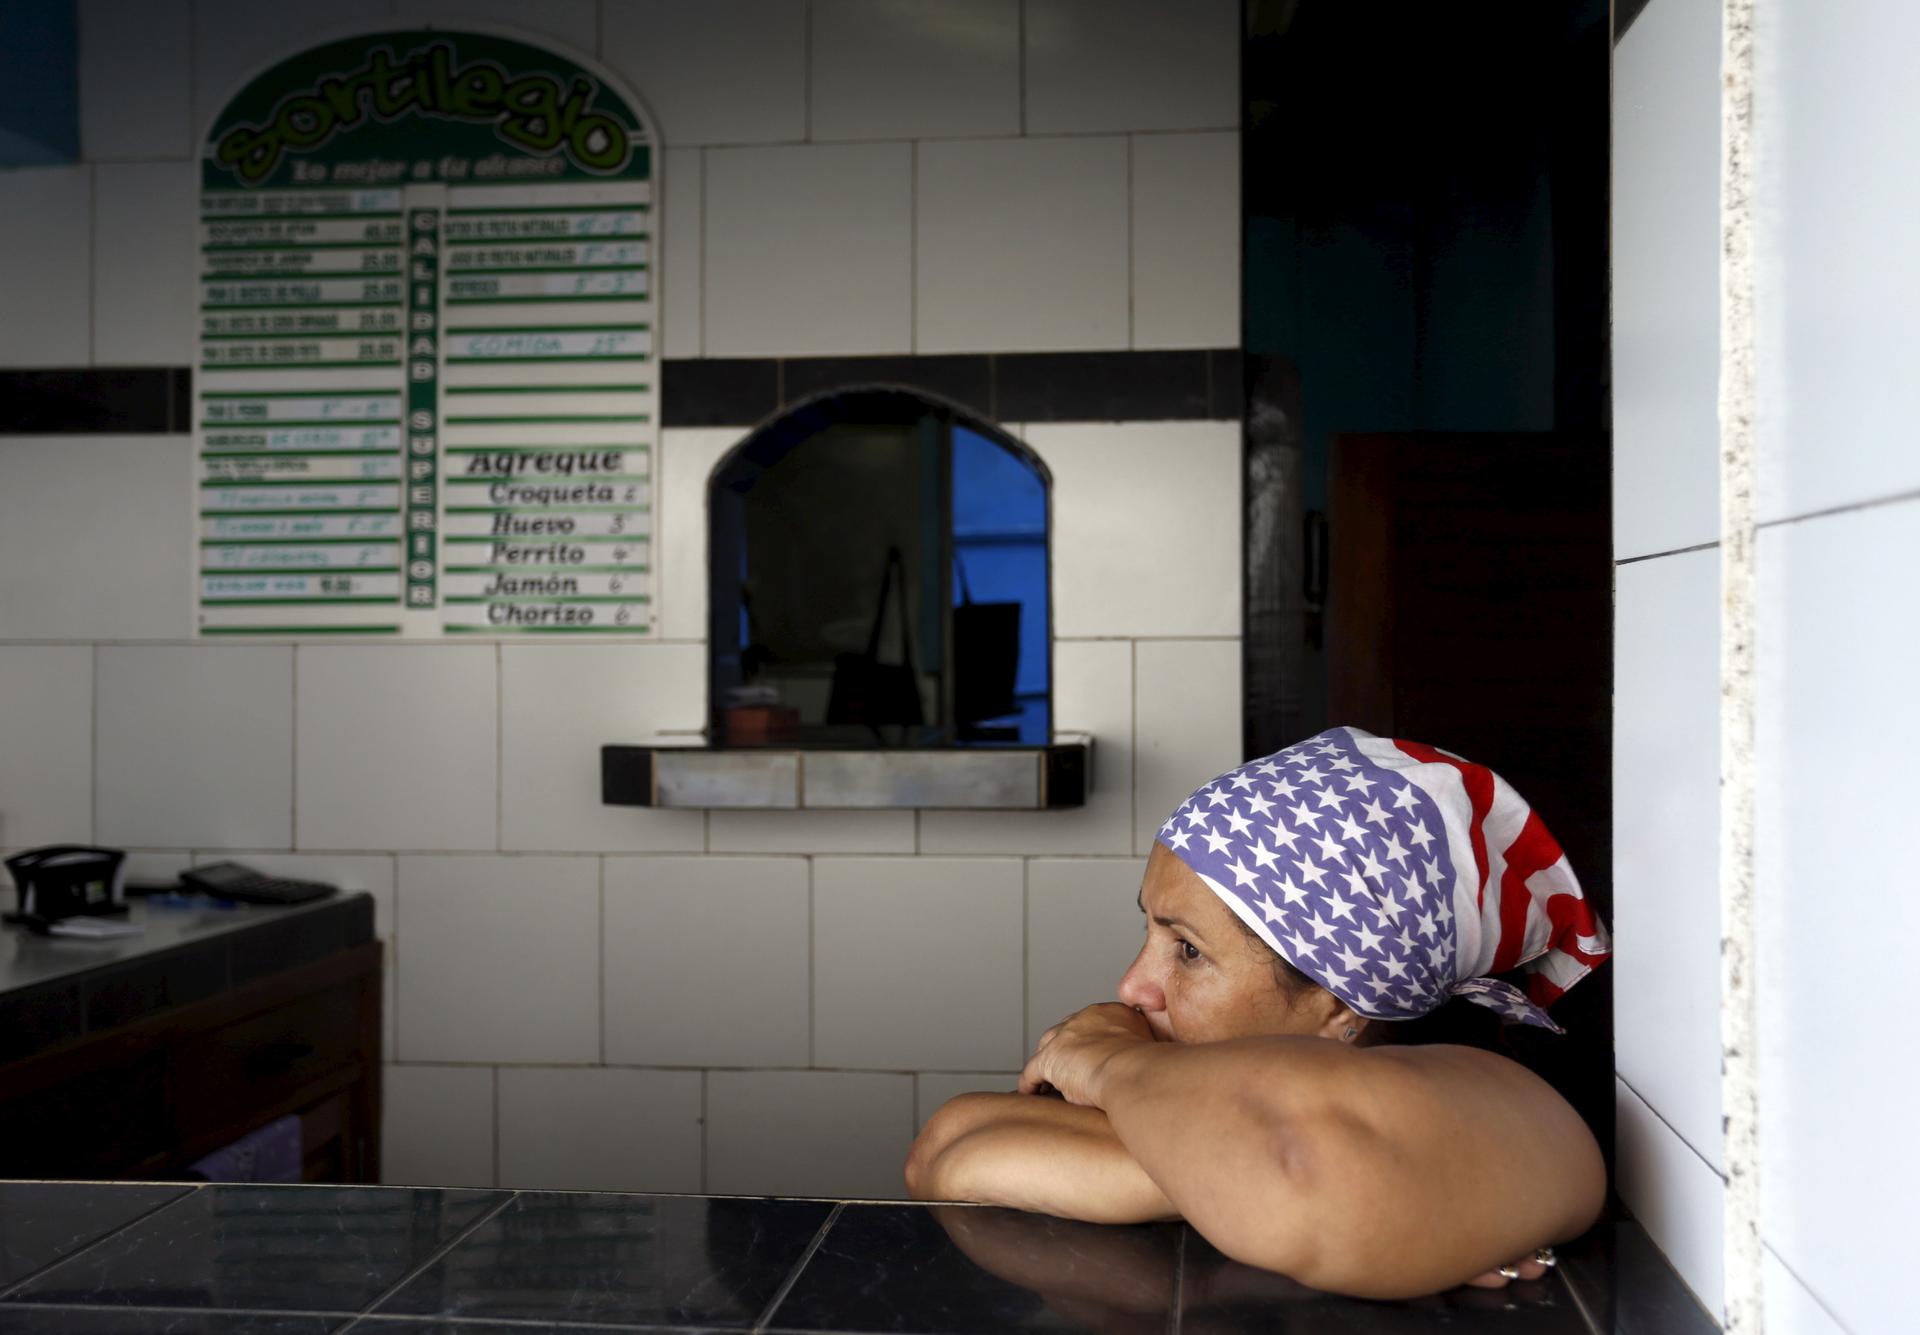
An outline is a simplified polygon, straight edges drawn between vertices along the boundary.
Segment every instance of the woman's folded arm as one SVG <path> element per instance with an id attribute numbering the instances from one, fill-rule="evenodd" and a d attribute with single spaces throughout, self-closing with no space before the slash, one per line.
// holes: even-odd
<path id="1" fill-rule="evenodd" d="M 1129 1155 L 1198 1231 L 1229 1256 L 1323 1288 L 1370 1297 L 1405 1297 L 1451 1286 L 1534 1247 L 1575 1235 L 1593 1220 L 1604 1196 L 1604 1171 L 1596 1142 L 1575 1113 L 1547 1085 L 1504 1057 L 1454 1047 L 1358 1050 L 1317 1039 L 1277 1037 L 1194 1045 L 1119 1043 L 1100 1064 L 1087 1089 Z"/>
<path id="2" fill-rule="evenodd" d="M 1055 1098 L 1009 1093 L 975 1093 L 949 1101 L 929 1121 L 912 1148 L 906 1166 L 907 1189 L 915 1199 L 965 1201 L 1008 1206 L 1101 1223 L 1130 1223 L 1177 1217 L 1177 1211 L 1121 1143 L 1100 1109 L 1072 1105 Z"/>

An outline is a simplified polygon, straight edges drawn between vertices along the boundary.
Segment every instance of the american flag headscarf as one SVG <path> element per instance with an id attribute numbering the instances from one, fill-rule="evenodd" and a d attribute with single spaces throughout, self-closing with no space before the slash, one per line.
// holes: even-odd
<path id="1" fill-rule="evenodd" d="M 1157 839 L 1194 871 L 1267 945 L 1362 1016 L 1383 1020 L 1417 1019 L 1460 995 L 1513 1020 L 1563 1033 L 1543 1009 L 1610 955 L 1610 941 L 1558 845 L 1526 801 L 1493 771 L 1433 747 L 1338 727 L 1228 772 L 1193 793 L 1160 830 Z M 1526 992 L 1490 976 L 1518 969 Z"/>

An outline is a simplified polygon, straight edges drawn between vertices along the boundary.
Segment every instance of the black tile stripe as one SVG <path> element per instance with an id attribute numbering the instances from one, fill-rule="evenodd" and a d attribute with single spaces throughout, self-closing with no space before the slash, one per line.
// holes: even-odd
<path id="1" fill-rule="evenodd" d="M 858 357 L 668 359 L 661 369 L 661 419 L 665 427 L 752 426 L 783 408 L 831 390 L 873 385 L 902 386 L 952 403 L 989 422 L 1236 420 L 1242 415 L 1241 353 L 1237 348 L 1196 350 L 913 355 Z M 183 434 L 192 430 L 191 371 L 185 367 L 0 370 L 0 435 L 115 434 Z"/>
<path id="2" fill-rule="evenodd" d="M 163 434 L 187 428 L 173 425 L 185 415 L 184 402 L 176 412 L 175 399 L 187 396 L 175 393 L 186 374 L 185 368 L 143 367 L 24 370 L 0 370 L 0 434 Z"/>

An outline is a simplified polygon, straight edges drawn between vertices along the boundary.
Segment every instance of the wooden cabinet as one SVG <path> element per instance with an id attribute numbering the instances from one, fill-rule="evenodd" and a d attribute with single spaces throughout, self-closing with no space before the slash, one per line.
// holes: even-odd
<path id="1" fill-rule="evenodd" d="M 306 1181 L 378 1182 L 381 947 L 368 941 L 118 1026 L 96 1031 L 0 1067 L 0 1178 L 164 1179 L 179 1176 L 198 1159 L 285 1115 L 301 1116 Z"/>

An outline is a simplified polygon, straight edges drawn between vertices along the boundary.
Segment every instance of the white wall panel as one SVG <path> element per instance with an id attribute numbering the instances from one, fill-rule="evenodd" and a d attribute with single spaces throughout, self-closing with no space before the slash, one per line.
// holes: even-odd
<path id="1" fill-rule="evenodd" d="M 1719 993 L 1720 929 L 1718 848 L 1719 790 L 1719 551 L 1710 549 L 1619 566 L 1616 577 L 1615 688 L 1613 778 L 1616 1067 L 1640 1095 L 1716 1170 L 1721 1166 Z"/>
<path id="2" fill-rule="evenodd" d="M 1763 529 L 1759 543 L 1761 593 L 1757 892 L 1760 990 L 1761 1174 L 1764 1235 L 1780 1257 L 1848 1331 L 1893 1331 L 1908 1323 L 1912 1305 L 1903 1277 L 1902 1203 L 1920 1195 L 1920 1165 L 1902 1150 L 1920 1094 L 1920 1072 L 1886 1046 L 1912 992 L 1899 960 L 1905 943 L 1920 937 L 1920 878 L 1904 848 L 1915 805 L 1911 758 L 1920 748 L 1920 713 L 1913 708 L 1914 683 L 1920 682 L 1920 607 L 1910 580 L 1920 565 L 1920 500 Z"/>
<path id="3" fill-rule="evenodd" d="M 1135 853 L 1147 855 L 1165 818 L 1197 787 L 1242 761 L 1241 670 L 1242 646 L 1238 639 L 1202 641 L 1141 641 L 1135 645 L 1136 706 Z"/>
<path id="4" fill-rule="evenodd" d="M 189 0 L 82 0 L 78 6 L 81 155 L 89 161 L 183 159 L 192 156 L 194 127 L 192 123 Z"/>
<path id="5" fill-rule="evenodd" d="M 600 1059 L 599 861 L 594 858 L 446 856 L 399 858 L 396 881 L 398 1056 L 402 1061 L 583 1064 Z"/>
<path id="6" fill-rule="evenodd" d="M 912 150 L 904 144 L 847 145 L 717 149 L 706 154 L 704 340 L 710 356 L 809 355 L 907 352 L 912 339 Z"/>
<path id="7" fill-rule="evenodd" d="M 691 645 L 508 645 L 501 646 L 501 847 L 516 850 L 571 852 L 580 850 L 686 852 L 705 847 L 704 813 L 604 805 L 601 801 L 601 747 L 608 744 L 646 745 L 657 741 L 662 730 L 697 730 L 705 724 L 705 651 Z"/>
<path id="8" fill-rule="evenodd" d="M 851 1197 L 873 1199 L 904 1199 L 903 1164 L 913 1133 L 913 1077 L 905 1073 L 771 1072 L 713 1072 L 708 1076 L 706 1191 L 724 1194 Z"/>
<path id="9" fill-rule="evenodd" d="M 1237 421 L 1032 425 L 1025 438 L 1052 472 L 1053 630 L 1060 637 L 1239 635 L 1241 623 L 1240 485 L 1241 430 Z"/>
<path id="10" fill-rule="evenodd" d="M 602 8 L 601 55 L 607 65 L 626 80 L 657 118 L 663 143 L 673 147 L 703 144 L 794 142 L 805 138 L 805 5 L 791 0 L 705 0 L 695 5 L 679 0 L 609 0 Z"/>
<path id="11" fill-rule="evenodd" d="M 0 646 L 0 848 L 19 849 L 61 842 L 92 843 L 93 832 L 94 650 L 87 646 Z"/>
<path id="12" fill-rule="evenodd" d="M 0 451 L 0 636 L 9 639 L 178 639 L 190 633 L 193 555 L 191 441 L 187 436 L 12 437 Z"/>
<path id="13" fill-rule="evenodd" d="M 1706 1308 L 1719 1320 L 1723 1304 L 1722 1245 L 1724 1180 L 1640 1099 L 1623 1081 L 1616 1080 L 1616 1191 L 1659 1248 Z"/>
<path id="14" fill-rule="evenodd" d="M 506 1067 L 499 1071 L 499 1185 L 531 1189 L 655 1193 L 700 1191 L 701 1075 L 692 1071 L 648 1071 L 596 1068 Z"/>
<path id="15" fill-rule="evenodd" d="M 1027 132 L 1035 134 L 1230 128 L 1239 124 L 1240 5 L 1226 0 L 1026 0 Z"/>
<path id="16" fill-rule="evenodd" d="M 1617 558 L 1641 556 L 1711 541 L 1718 535 L 1718 318 L 1719 8 L 1699 0 L 1662 0 L 1643 11 L 1614 51 L 1613 227 L 1614 535 Z"/>
<path id="17" fill-rule="evenodd" d="M 0 367 L 86 366 L 91 363 L 90 322 L 92 168 L 83 166 L 39 167 L 0 171 L 0 290 L 7 295 L 0 309 Z"/>
<path id="18" fill-rule="evenodd" d="M 1020 133 L 1020 0 L 813 0 L 811 7 L 811 137 L 817 141 L 1009 135 Z"/>
<path id="19" fill-rule="evenodd" d="M 1141 348 L 1239 347 L 1241 340 L 1240 136 L 1234 132 L 1190 134 L 1136 135 L 1132 140 L 1131 196 L 1132 346 Z"/>
<path id="20" fill-rule="evenodd" d="M 489 645 L 306 645 L 299 649 L 296 742 L 296 844 L 303 849 L 480 850 L 496 847 L 497 762 L 495 650 Z"/>
<path id="21" fill-rule="evenodd" d="M 383 1069 L 381 1179 L 384 1184 L 456 1187 L 490 1187 L 494 1185 L 494 1068 L 488 1067 L 387 1066 Z"/>
<path id="22" fill-rule="evenodd" d="M 848 1068 L 977 1070 L 998 1068 L 1022 1059 L 1022 865 L 1015 859 L 823 858 L 814 860 L 814 1061 L 820 1066 Z"/>
<path id="23" fill-rule="evenodd" d="M 932 142 L 919 145 L 915 214 L 915 350 L 921 352 L 1093 350 L 1128 346 L 1127 149 L 1121 136 L 1064 139 L 1010 139 Z"/>
<path id="24" fill-rule="evenodd" d="M 196 361 L 197 235 L 198 182 L 196 164 L 184 161 L 100 165 L 95 170 L 92 304 L 94 361 L 105 366 L 136 365 L 184 366 Z"/>
<path id="25" fill-rule="evenodd" d="M 1892 0 L 1813 7 L 1769 0 L 1759 5 L 1764 87 L 1756 96 L 1756 155 L 1763 168 L 1764 207 L 1756 213 L 1763 285 L 1756 306 L 1762 331 L 1760 516 L 1764 521 L 1920 489 L 1920 450 L 1914 443 L 1914 423 L 1920 419 L 1920 378 L 1912 371 L 1920 348 L 1914 313 L 1920 309 L 1920 258 L 1913 246 L 1913 218 L 1920 205 L 1920 81 L 1914 77 L 1913 51 L 1920 42 L 1920 9 Z"/>
<path id="26" fill-rule="evenodd" d="M 102 646 L 97 651 L 97 836 L 104 844 L 170 847 L 284 847 L 291 844 L 293 649 L 282 646 Z"/>
<path id="27" fill-rule="evenodd" d="M 806 1066 L 809 1058 L 809 868 L 806 859 L 749 857 L 649 857 L 606 859 L 604 931 L 605 1060 L 613 1063 L 664 1066 Z"/>

